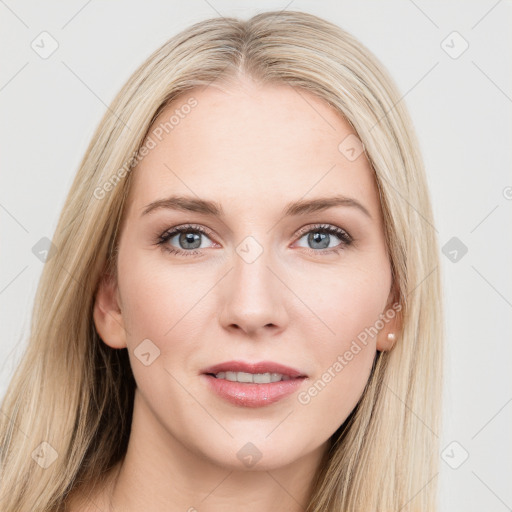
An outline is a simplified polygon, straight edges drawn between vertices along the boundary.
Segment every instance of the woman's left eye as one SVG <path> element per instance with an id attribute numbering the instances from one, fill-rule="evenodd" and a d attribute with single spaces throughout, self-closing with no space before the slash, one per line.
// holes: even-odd
<path id="1" fill-rule="evenodd" d="M 338 253 L 353 242 L 352 237 L 344 230 L 333 225 L 325 224 L 319 224 L 321 225 L 309 226 L 300 230 L 299 237 L 300 235 L 299 242 L 302 238 L 306 238 L 306 243 L 310 244 L 314 247 L 306 247 L 309 252 L 334 253 Z M 336 242 L 335 237 L 337 237 L 342 242 L 332 245 L 332 242 Z"/>
<path id="2" fill-rule="evenodd" d="M 306 243 L 310 244 L 314 247 L 305 247 L 309 252 L 322 254 L 329 253 L 337 253 L 353 242 L 352 238 L 346 231 L 333 225 L 325 224 L 304 227 L 296 235 L 300 240 L 306 237 Z M 200 226 L 187 225 L 174 228 L 163 233 L 157 240 L 157 244 L 162 246 L 169 253 L 187 256 L 202 255 L 201 249 L 205 248 L 201 239 L 203 236 L 208 238 L 209 232 Z M 176 247 L 171 243 L 175 239 L 180 247 Z M 336 242 L 335 237 L 342 241 L 332 246 L 332 242 Z"/>

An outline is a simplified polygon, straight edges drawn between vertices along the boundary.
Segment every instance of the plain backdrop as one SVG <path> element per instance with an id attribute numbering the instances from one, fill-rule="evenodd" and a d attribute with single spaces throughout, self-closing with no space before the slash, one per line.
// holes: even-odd
<path id="1" fill-rule="evenodd" d="M 441 441 L 440 497 L 441 512 L 500 512 L 512 509 L 512 388 L 510 374 L 512 355 L 512 229 L 511 117 L 512 107 L 512 4 L 507 0 L 457 1 L 281 1 L 239 2 L 223 0 L 158 1 L 80 0 L 43 2 L 4 0 L 0 2 L 0 72 L 1 138 L 0 227 L 1 231 L 0 312 L 2 335 L 0 350 L 0 396 L 4 395 L 8 382 L 26 344 L 34 295 L 43 264 L 31 250 L 42 237 L 51 238 L 63 203 L 85 149 L 100 119 L 120 87 L 151 52 L 183 28 L 203 19 L 220 15 L 246 18 L 264 10 L 302 10 L 324 17 L 352 33 L 377 56 L 393 76 L 411 113 L 426 165 L 440 247 L 446 312 L 446 372 L 443 431 L 437 433 Z"/>

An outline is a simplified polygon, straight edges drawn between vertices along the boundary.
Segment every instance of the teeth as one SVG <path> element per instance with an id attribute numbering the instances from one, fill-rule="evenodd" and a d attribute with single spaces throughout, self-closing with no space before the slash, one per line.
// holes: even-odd
<path id="1" fill-rule="evenodd" d="M 224 379 L 234 382 L 249 383 L 256 383 L 261 384 L 281 381 L 290 380 L 291 377 L 277 373 L 259 373 L 255 374 L 244 372 L 234 372 L 228 371 L 226 372 L 220 372 L 215 374 L 215 378 Z"/>

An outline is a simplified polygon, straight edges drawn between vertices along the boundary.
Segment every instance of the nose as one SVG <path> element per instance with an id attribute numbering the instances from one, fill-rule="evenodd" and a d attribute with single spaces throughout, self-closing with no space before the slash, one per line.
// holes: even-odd
<path id="1" fill-rule="evenodd" d="M 282 281 L 286 281 L 283 276 L 277 277 L 280 273 L 270 257 L 265 250 L 254 262 L 247 262 L 237 254 L 234 255 L 233 268 L 223 281 L 221 293 L 222 301 L 220 320 L 222 327 L 233 332 L 240 331 L 253 338 L 274 336 L 286 329 L 288 318 L 286 303 L 286 292 L 290 293 Z"/>

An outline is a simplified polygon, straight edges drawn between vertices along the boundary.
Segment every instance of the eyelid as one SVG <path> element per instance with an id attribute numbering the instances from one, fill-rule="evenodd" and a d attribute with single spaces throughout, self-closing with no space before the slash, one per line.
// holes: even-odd
<path id="1" fill-rule="evenodd" d="M 353 239 L 347 230 L 334 224 L 326 223 L 315 223 L 313 224 L 309 224 L 301 228 L 296 232 L 294 236 L 301 238 L 305 234 L 315 229 L 320 230 L 325 230 L 329 231 L 330 230 L 335 234 L 337 234 L 333 231 L 339 232 L 341 233 L 337 235 L 340 236 L 343 232 L 352 243 Z"/>
<path id="2" fill-rule="evenodd" d="M 177 225 L 170 228 L 166 230 L 161 234 L 159 238 L 162 238 L 169 234 L 182 231 L 187 231 L 187 230 L 200 232 L 206 235 L 211 238 L 215 238 L 215 236 L 211 230 L 201 225 L 195 224 L 183 224 L 181 225 Z"/>

